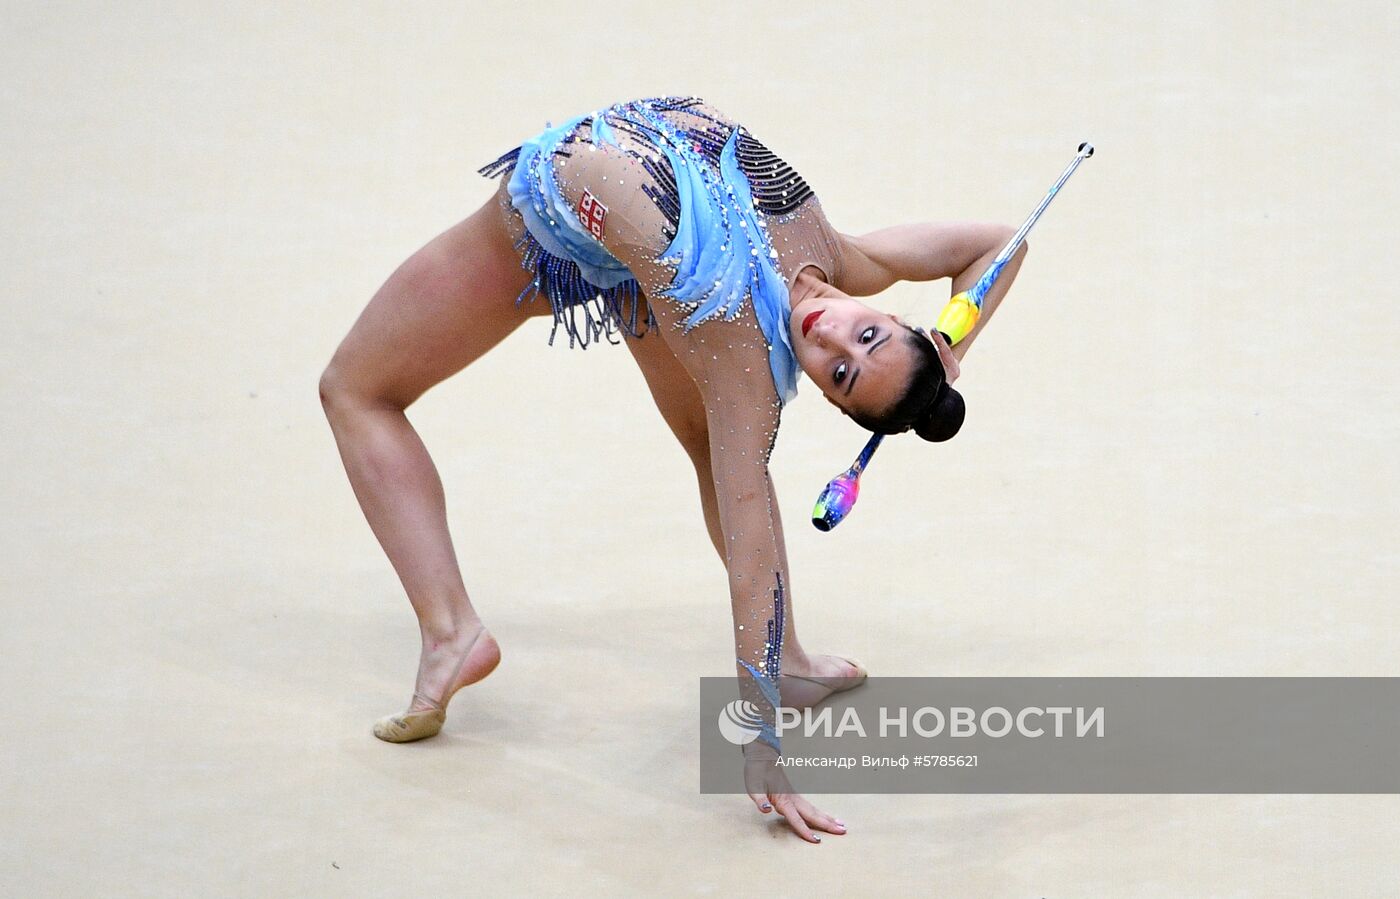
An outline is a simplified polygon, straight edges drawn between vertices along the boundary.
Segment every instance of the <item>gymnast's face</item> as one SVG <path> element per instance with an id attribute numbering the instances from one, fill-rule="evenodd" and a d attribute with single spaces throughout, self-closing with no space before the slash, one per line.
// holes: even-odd
<path id="1" fill-rule="evenodd" d="M 835 406 L 849 413 L 878 416 L 890 408 L 907 388 L 917 357 L 905 338 L 909 331 L 898 319 L 870 307 L 828 286 L 820 290 L 803 298 L 793 306 L 790 321 L 790 335 L 797 360 L 803 370 Z"/>

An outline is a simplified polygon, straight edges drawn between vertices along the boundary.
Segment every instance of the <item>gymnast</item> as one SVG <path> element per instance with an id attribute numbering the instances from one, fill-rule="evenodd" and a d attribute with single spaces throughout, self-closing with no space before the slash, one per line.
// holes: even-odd
<path id="1" fill-rule="evenodd" d="M 953 384 L 960 361 L 1011 285 L 1025 253 L 1020 246 L 980 302 L 980 319 L 952 342 L 936 328 L 928 334 L 853 298 L 878 294 L 895 282 L 950 279 L 954 299 L 971 289 L 1016 229 L 992 223 L 909 223 L 854 237 L 834 230 L 807 181 L 738 123 L 697 97 L 659 97 L 623 102 L 552 126 L 480 170 L 501 180 L 496 193 L 469 217 L 435 237 L 398 267 L 362 311 L 322 374 L 319 393 L 343 463 L 364 515 L 399 577 L 420 623 L 421 653 L 410 706 L 373 726 L 381 741 L 409 742 L 438 734 L 453 694 L 492 672 L 501 652 L 468 595 L 449 534 L 442 480 L 404 411 L 426 390 L 474 362 L 533 315 L 552 315 L 551 345 L 562 329 L 571 346 L 623 342 L 632 353 L 662 417 L 694 464 L 708 536 L 728 572 L 739 695 L 761 711 L 761 733 L 742 749 L 749 795 L 761 813 L 777 810 L 808 842 L 847 827 L 797 794 L 778 765 L 777 705 L 810 706 L 866 677 L 859 662 L 805 651 L 795 634 L 790 576 L 769 464 L 782 412 L 803 372 L 836 408 L 869 432 L 948 440 L 962 426 L 965 404 Z"/>

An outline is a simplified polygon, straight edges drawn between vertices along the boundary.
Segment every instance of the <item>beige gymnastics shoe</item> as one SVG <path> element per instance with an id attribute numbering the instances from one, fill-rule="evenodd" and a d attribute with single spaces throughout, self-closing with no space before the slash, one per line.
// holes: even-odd
<path id="1" fill-rule="evenodd" d="M 852 658 L 838 655 L 837 657 L 842 659 L 854 667 L 857 671 L 857 676 L 850 678 L 845 678 L 846 683 L 837 689 L 836 692 L 843 692 L 859 686 L 865 682 L 869 675 L 867 669 L 858 661 Z"/>
<path id="2" fill-rule="evenodd" d="M 385 742 L 406 743 L 424 739 L 437 735 L 445 723 L 447 705 L 458 690 L 477 682 L 489 675 L 500 662 L 499 648 L 483 626 L 471 643 L 463 652 L 451 677 L 448 681 L 449 691 L 436 700 L 417 692 L 413 694 L 414 700 L 421 700 L 429 706 L 425 709 L 413 709 L 379 719 L 373 726 L 374 735 Z M 490 654 L 478 659 L 482 668 L 464 681 L 459 681 L 478 644 Z M 484 634 L 487 641 L 480 640 Z"/>
<path id="3" fill-rule="evenodd" d="M 432 708 L 420 710 L 406 711 L 402 713 L 381 718 L 373 725 L 373 732 L 376 737 L 387 742 L 398 743 L 412 742 L 434 736 L 440 732 L 446 718 L 445 706 L 437 702 Z M 415 692 L 414 696 L 429 702 L 433 701 Z"/>
<path id="4" fill-rule="evenodd" d="M 788 673 L 781 674 L 779 682 L 781 699 L 784 706 L 801 709 L 815 706 L 832 695 L 854 689 L 864 683 L 868 677 L 868 671 L 859 661 L 844 656 L 832 654 L 836 658 L 840 658 L 856 669 L 856 675 L 847 677 L 829 677 L 815 678 Z"/>

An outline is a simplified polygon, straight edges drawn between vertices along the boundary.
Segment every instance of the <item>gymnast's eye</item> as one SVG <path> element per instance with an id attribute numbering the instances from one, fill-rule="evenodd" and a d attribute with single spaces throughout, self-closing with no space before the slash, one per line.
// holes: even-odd
<path id="1" fill-rule="evenodd" d="M 844 382 L 847 372 L 847 367 L 845 363 L 841 363 L 836 369 L 833 375 L 833 379 L 836 385 L 838 386 Z"/>
<path id="2" fill-rule="evenodd" d="M 863 344 L 869 343 L 874 339 L 876 332 L 876 328 L 872 326 L 864 330 L 859 337 L 859 342 Z"/>

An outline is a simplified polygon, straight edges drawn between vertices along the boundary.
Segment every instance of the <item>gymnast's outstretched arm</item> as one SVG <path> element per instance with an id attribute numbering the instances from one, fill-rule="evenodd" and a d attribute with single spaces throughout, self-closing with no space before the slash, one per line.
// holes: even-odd
<path id="1" fill-rule="evenodd" d="M 776 808 L 805 840 L 818 841 L 812 831 L 843 832 L 834 820 L 798 795 L 775 762 L 781 751 L 776 725 L 785 620 L 789 606 L 788 568 L 769 463 L 778 428 L 781 410 L 770 369 L 766 344 L 748 303 L 734 321 L 707 320 L 687 332 L 681 326 L 684 309 L 665 299 L 652 302 L 662 335 L 696 385 L 704 405 L 714 487 L 728 576 L 739 697 L 752 703 L 763 721 L 759 737 L 744 747 L 746 788 L 759 809 Z"/>
<path id="2" fill-rule="evenodd" d="M 843 236 L 842 276 L 837 287 L 852 296 L 868 296 L 881 292 L 897 281 L 925 281 L 952 278 L 951 296 L 970 288 L 1014 234 L 1016 229 L 1003 224 L 967 222 L 929 222 L 894 226 L 859 236 Z M 1023 243 L 984 298 L 980 319 L 972 331 L 951 350 L 953 358 L 961 360 L 1011 287 L 1027 251 L 1027 245 Z"/>

